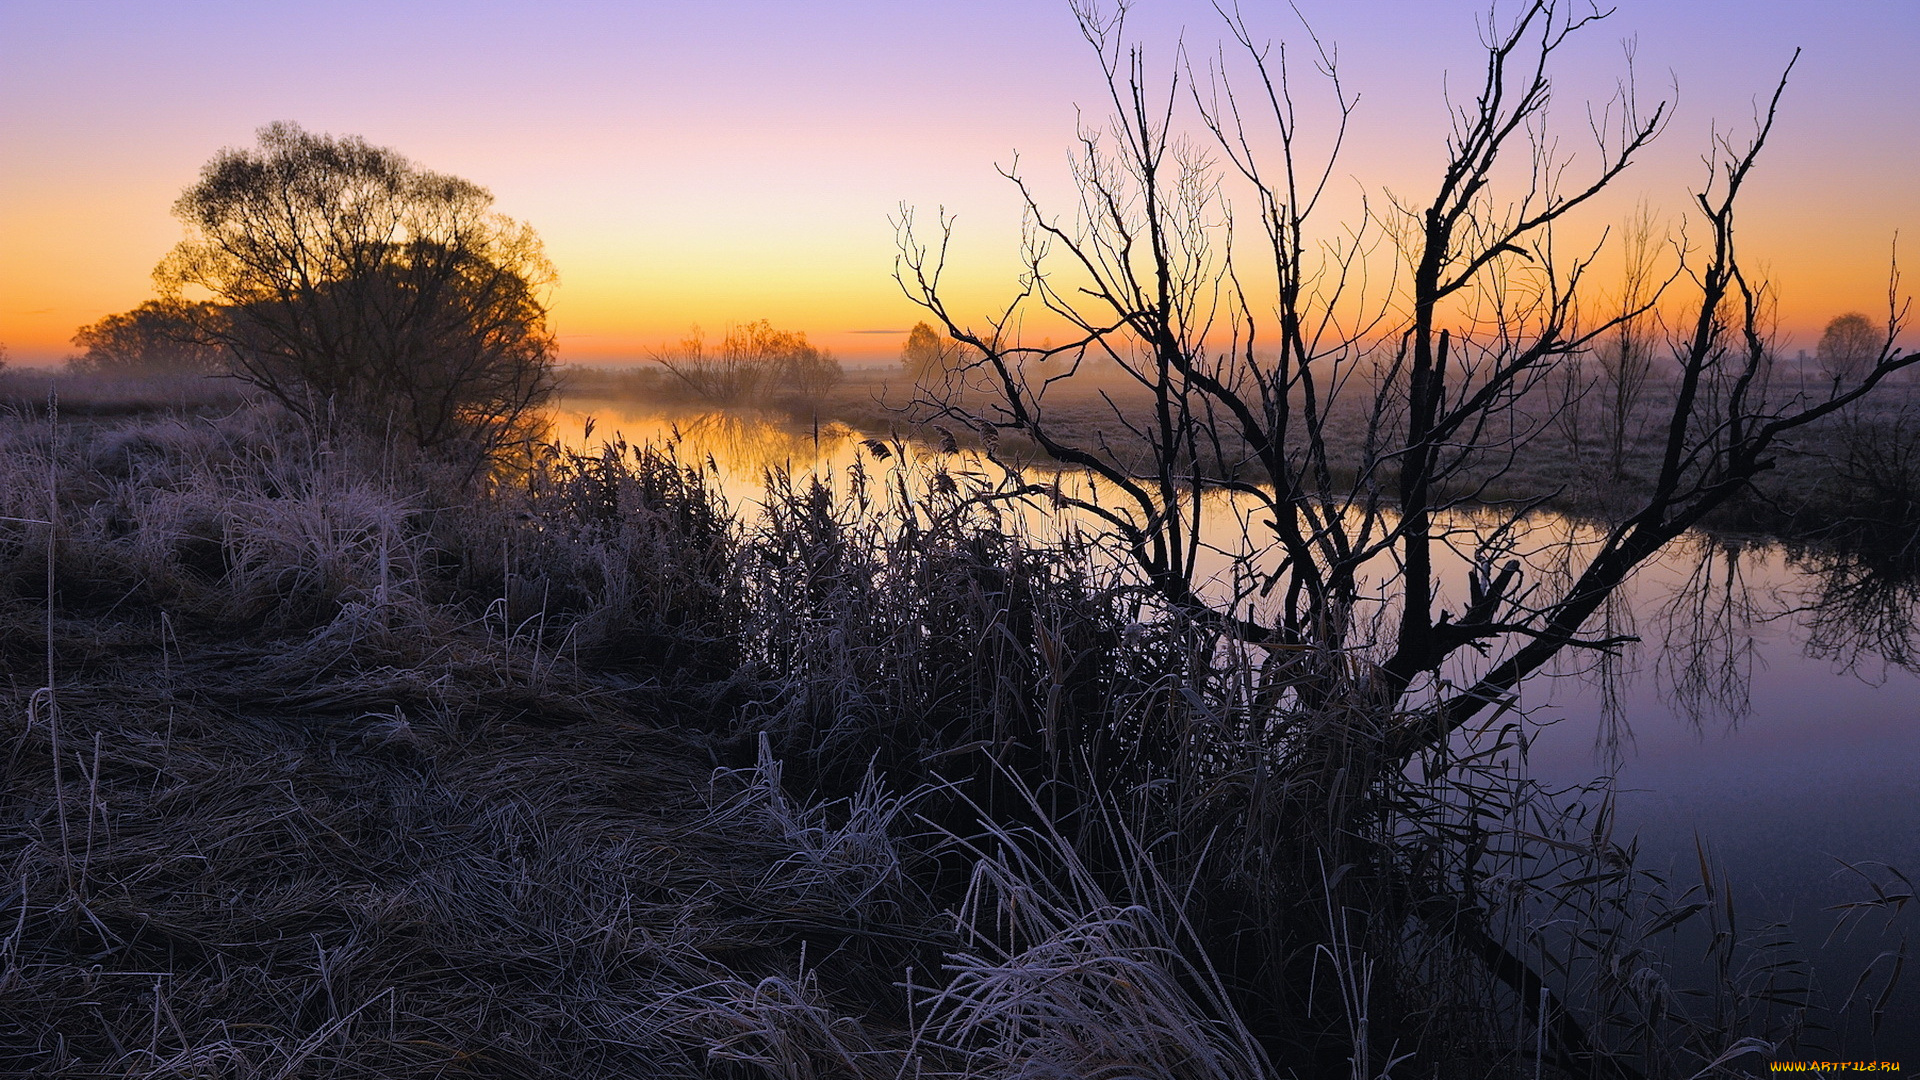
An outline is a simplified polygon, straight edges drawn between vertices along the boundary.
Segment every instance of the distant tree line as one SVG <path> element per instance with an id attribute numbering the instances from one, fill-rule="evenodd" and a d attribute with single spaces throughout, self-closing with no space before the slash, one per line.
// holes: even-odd
<path id="1" fill-rule="evenodd" d="M 732 407 L 765 403 L 783 397 L 815 401 L 839 383 L 845 373 L 833 354 L 809 343 L 804 332 L 778 330 L 764 319 L 729 328 L 717 346 L 709 345 L 697 327 L 675 347 L 654 352 L 650 357 L 696 398 L 715 406 Z"/>

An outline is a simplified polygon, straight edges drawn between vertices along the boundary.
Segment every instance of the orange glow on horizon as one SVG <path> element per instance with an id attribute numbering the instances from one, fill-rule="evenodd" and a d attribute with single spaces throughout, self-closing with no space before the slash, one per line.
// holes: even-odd
<path id="1" fill-rule="evenodd" d="M 208 157 L 276 118 L 393 147 L 425 166 L 489 186 L 501 211 L 536 228 L 562 278 L 549 307 L 563 362 L 631 362 L 687 333 L 764 318 L 860 363 L 895 357 L 907 328 L 926 317 L 893 283 L 893 217 L 905 201 L 929 227 L 942 206 L 959 218 L 946 282 L 963 320 L 995 313 L 1017 289 L 1021 204 L 994 168 L 1017 160 L 1055 213 L 1071 214 L 1066 162 L 1079 113 L 1095 124 L 1107 109 L 1097 70 L 1065 11 L 1002 0 L 901 10 L 884 19 L 851 0 L 739 20 L 718 5 L 557 5 L 536 16 L 511 4 L 454 35 L 422 12 L 399 12 L 383 35 L 363 34 L 372 10 L 325 20 L 309 11 L 258 12 L 245 19 L 111 4 L 89 20 L 62 3 L 22 0 L 0 15 L 0 340 L 20 364 L 58 363 L 76 329 L 152 296 L 151 269 L 181 235 L 168 209 Z M 1810 348 L 1828 319 L 1849 310 L 1884 319 L 1892 236 L 1920 237 L 1920 110 L 1873 75 L 1920 45 L 1920 8 L 1836 2 L 1811 21 L 1785 0 L 1702 0 L 1673 10 L 1633 0 L 1572 57 L 1557 121 L 1576 160 L 1589 151 L 1580 100 L 1604 101 L 1621 69 L 1618 38 L 1638 31 L 1642 73 L 1675 71 L 1683 86 L 1673 123 L 1645 162 L 1565 235 L 1598 234 L 1643 195 L 1673 216 L 1699 181 L 1710 132 L 1742 134 L 1795 44 L 1807 46 L 1742 211 L 1743 262 L 1777 284 L 1784 349 Z M 1477 0 L 1410 6 L 1392 21 L 1324 3 L 1302 5 L 1340 57 L 1363 103 L 1334 178 L 1336 203 L 1385 187 L 1417 202 L 1444 141 L 1443 78 L 1473 73 Z M 1174 40 L 1211 43 L 1216 16 L 1202 0 L 1147 0 L 1131 18 L 1154 66 L 1168 64 Z M 1279 38 L 1297 37 L 1297 24 L 1274 15 L 1264 28 Z M 435 75 L 414 54 L 467 60 Z M 504 85 L 489 57 L 534 76 Z M 1643 79 L 1651 97 L 1667 93 L 1663 79 Z M 1029 331 L 1060 336 L 1036 313 Z"/>

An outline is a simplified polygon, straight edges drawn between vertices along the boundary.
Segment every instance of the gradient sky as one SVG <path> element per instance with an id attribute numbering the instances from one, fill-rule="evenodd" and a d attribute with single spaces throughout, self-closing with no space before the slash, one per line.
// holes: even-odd
<path id="1" fill-rule="evenodd" d="M 551 307 L 564 361 L 631 360 L 701 324 L 710 331 L 763 317 L 856 359 L 897 355 L 901 332 L 920 316 L 892 284 L 893 216 L 901 203 L 959 215 L 953 282 L 965 308 L 984 312 L 1017 272 L 1018 203 L 993 166 L 1018 160 L 1046 192 L 1061 193 L 1079 105 L 1091 119 L 1105 115 L 1098 72 L 1063 0 L 543 3 L 0 0 L 0 339 L 22 363 L 59 360 L 75 328 L 152 296 L 151 268 L 181 235 L 168 207 L 217 149 L 251 144 L 255 128 L 279 119 L 396 148 L 422 165 L 489 186 L 501 211 L 535 226 L 562 276 Z M 1920 4 L 1909 0 L 1619 0 L 1618 12 L 1567 52 L 1553 120 L 1571 148 L 1584 151 L 1585 99 L 1605 100 L 1621 69 L 1621 40 L 1635 35 L 1642 96 L 1679 95 L 1668 132 L 1587 226 L 1615 223 L 1640 196 L 1670 216 L 1686 208 L 1714 125 L 1742 134 L 1796 46 L 1806 49 L 1743 212 L 1745 257 L 1777 281 L 1788 347 L 1810 348 L 1827 318 L 1849 309 L 1884 315 L 1889 246 L 1901 231 L 1920 281 Z M 1477 0 L 1298 0 L 1322 39 L 1337 44 L 1345 83 L 1362 98 L 1338 181 L 1344 199 L 1361 188 L 1428 197 L 1446 128 L 1441 88 L 1469 89 L 1478 73 Z M 1128 25 L 1163 67 L 1183 34 L 1189 51 L 1210 51 L 1222 34 L 1210 5 L 1199 0 L 1140 0 Z M 1284 3 L 1243 3 L 1258 33 L 1299 43 L 1299 24 Z"/>

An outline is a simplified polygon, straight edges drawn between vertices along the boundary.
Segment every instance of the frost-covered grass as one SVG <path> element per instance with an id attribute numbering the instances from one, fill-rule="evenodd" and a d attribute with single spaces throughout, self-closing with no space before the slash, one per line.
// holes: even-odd
<path id="1" fill-rule="evenodd" d="M 1382 767 L 1383 717 L 1341 681 L 1345 657 L 1296 658 L 1289 669 L 1333 681 L 1310 710 L 1281 692 L 1258 652 L 1171 617 L 1084 547 L 1038 545 L 936 462 L 869 459 L 833 485 L 772 477 L 767 510 L 743 524 L 702 470 L 663 450 L 615 445 L 585 456 L 548 448 L 489 478 L 251 406 L 53 421 L 38 408 L 0 419 L 0 762 L 0 1062 L 25 1075 L 212 1076 L 1275 1077 L 1695 1074 L 1747 1036 L 1791 1036 L 1803 972 L 1752 952 L 1712 873 L 1691 891 L 1643 876 L 1587 804 L 1514 779 L 1516 728 L 1493 728 L 1458 757 Z M 1667 986 L 1658 944 L 1673 927 L 1710 921 L 1724 976 L 1700 1005 Z"/>

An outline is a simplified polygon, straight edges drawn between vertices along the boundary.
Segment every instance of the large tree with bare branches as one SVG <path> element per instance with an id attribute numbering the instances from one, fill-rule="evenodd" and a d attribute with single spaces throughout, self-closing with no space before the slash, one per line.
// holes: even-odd
<path id="1" fill-rule="evenodd" d="M 1743 268 L 1735 213 L 1772 129 L 1786 78 L 1761 102 L 1750 134 L 1716 139 L 1675 260 L 1650 270 L 1648 227 L 1631 237 L 1629 285 L 1607 299 L 1590 283 L 1603 248 L 1567 241 L 1664 129 L 1669 106 L 1638 98 L 1629 70 L 1613 100 L 1588 108 L 1592 144 L 1574 156 L 1547 133 L 1554 60 L 1601 12 L 1536 0 L 1487 30 L 1475 90 L 1451 105 L 1441 165 L 1422 198 L 1375 195 L 1347 222 L 1324 222 L 1340 150 L 1357 108 L 1330 49 L 1307 33 L 1327 126 L 1310 139 L 1296 71 L 1233 11 L 1224 22 L 1238 50 L 1197 68 L 1184 54 L 1161 76 L 1124 34 L 1125 11 L 1076 2 L 1079 25 L 1105 73 L 1110 121 L 1081 132 L 1072 175 L 1079 205 L 1058 215 L 1024 173 L 1005 172 L 1026 202 L 1025 275 L 1005 308 L 979 322 L 956 310 L 943 280 L 951 222 L 943 216 L 932 235 L 903 211 L 897 279 L 946 334 L 970 348 L 966 393 L 927 393 L 921 407 L 986 432 L 1016 431 L 1053 462 L 1085 470 L 1091 484 L 1033 483 L 1007 458 L 1012 482 L 1098 522 L 1160 605 L 1245 656 L 1246 690 L 1227 708 L 1173 831 L 1206 837 L 1191 873 L 1218 886 L 1211 948 L 1238 1007 L 1278 1029 L 1312 958 L 1339 941 L 1362 880 L 1386 934 L 1415 921 L 1505 986 L 1566 1068 L 1627 1076 L 1633 1068 L 1598 1052 L 1541 978 L 1483 929 L 1486 914 L 1466 890 L 1478 856 L 1462 854 L 1452 878 L 1400 865 L 1392 836 L 1333 819 L 1448 747 L 1460 728 L 1513 706 L 1523 682 L 1568 650 L 1612 650 L 1623 641 L 1590 624 L 1635 568 L 1748 488 L 1785 434 L 1845 410 L 1920 356 L 1895 349 L 1901 306 L 1857 377 L 1805 397 L 1770 386 L 1769 288 Z M 1621 415 L 1640 399 L 1656 324 L 1673 374 L 1653 427 L 1654 473 L 1592 530 L 1543 541 L 1528 517 L 1557 493 L 1530 468 L 1564 401 L 1559 374 L 1593 352 L 1618 363 Z M 1119 374 L 1100 423 L 1058 404 L 1096 369 Z M 1071 328 L 1061 343 L 1029 344 L 1020 327 L 1036 320 Z M 1294 892 L 1316 867 L 1330 878 L 1324 893 Z M 1210 799 L 1221 807 L 1213 819 L 1187 812 Z M 1342 1043 L 1364 1060 L 1366 1034 Z"/>
<path id="2" fill-rule="evenodd" d="M 1404 756 L 1500 702 L 1558 651 L 1612 645 L 1581 636 L 1587 618 L 1632 569 L 1750 484 L 1781 435 L 1844 409 L 1918 357 L 1897 351 L 1891 331 L 1855 380 L 1815 399 L 1770 397 L 1764 315 L 1768 287 L 1745 273 L 1736 249 L 1735 208 L 1771 129 L 1784 77 L 1745 143 L 1721 139 L 1695 203 L 1705 237 L 1661 283 L 1641 267 L 1624 304 L 1589 300 L 1596 250 L 1568 251 L 1555 234 L 1620 177 L 1662 130 L 1668 107 L 1636 99 L 1630 80 L 1595 116 L 1593 148 L 1576 162 L 1543 135 L 1555 53 L 1596 19 L 1541 0 L 1487 41 L 1483 82 L 1470 103 L 1455 105 L 1445 161 L 1425 201 L 1381 200 L 1361 219 L 1329 229 L 1316 220 L 1354 104 L 1328 51 L 1315 53 L 1331 100 L 1333 153 L 1308 162 L 1285 56 L 1259 45 L 1238 15 L 1227 18 L 1253 79 L 1236 81 L 1220 66 L 1203 79 L 1185 62 L 1159 87 L 1122 33 L 1124 12 L 1076 8 L 1111 90 L 1111 125 L 1083 131 L 1074 172 L 1081 203 L 1068 219 L 1050 212 L 1023 174 L 1009 172 L 1030 213 L 1024 286 L 999 315 L 977 324 L 952 309 L 940 284 L 949 223 L 928 244 L 909 213 L 901 221 L 900 283 L 954 338 L 978 351 L 971 370 L 996 393 L 992 408 L 964 411 L 968 423 L 1024 433 L 1049 457 L 1097 476 L 1104 497 L 1067 499 L 1106 526 L 1165 601 L 1260 648 L 1366 660 L 1364 682 L 1390 708 L 1418 689 L 1432 708 L 1388 740 Z M 1562 583 L 1538 579 L 1513 558 L 1515 526 L 1552 491 L 1512 493 L 1512 470 L 1547 424 L 1549 376 L 1574 357 L 1626 347 L 1642 367 L 1648 311 L 1681 309 L 1667 344 L 1676 372 L 1657 473 L 1639 504 L 1617 519 Z M 1130 410 L 1118 401 L 1099 440 L 1079 440 L 1053 423 L 1048 402 L 1097 358 L 1127 376 L 1147 405 Z M 1201 554 L 1212 547 L 1234 553 L 1251 572 L 1231 596 L 1200 588 Z M 1221 493 L 1250 506 L 1246 535 L 1212 535 L 1202 508 Z M 1078 332 L 1062 344 L 1027 345 L 1016 328 L 1035 305 Z M 1383 565 L 1392 567 L 1395 615 L 1386 625 L 1368 616 Z M 1285 664 L 1288 693 L 1312 701 L 1314 664 Z M 1508 524 L 1463 531 L 1455 515 L 1492 505 Z M 1219 164 L 1181 134 L 1183 111 L 1203 129 Z M 1468 567 L 1466 594 L 1448 595 L 1441 580 L 1447 564 Z M 1448 665 L 1463 654 L 1486 658 L 1463 672 Z M 1229 197 L 1231 187 L 1254 200 L 1251 214 Z M 1394 257 L 1368 259 L 1381 237 Z"/>

